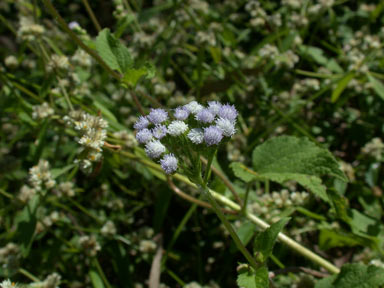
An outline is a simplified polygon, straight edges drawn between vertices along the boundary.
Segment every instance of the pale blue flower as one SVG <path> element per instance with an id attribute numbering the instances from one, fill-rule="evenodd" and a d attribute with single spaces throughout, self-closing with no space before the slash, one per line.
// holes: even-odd
<path id="1" fill-rule="evenodd" d="M 153 139 L 153 135 L 149 129 L 145 128 L 136 133 L 136 137 L 137 141 L 141 144 L 144 144 L 148 142 Z"/>
<path id="2" fill-rule="evenodd" d="M 174 116 L 177 120 L 183 120 L 187 119 L 190 113 L 188 110 L 183 107 L 178 107 L 175 109 Z"/>
<path id="3" fill-rule="evenodd" d="M 209 101 L 208 103 L 208 107 L 209 111 L 215 115 L 217 115 L 218 114 L 220 109 L 222 106 L 222 104 L 220 102 L 216 101 Z"/>
<path id="4" fill-rule="evenodd" d="M 134 128 L 137 130 L 141 130 L 145 128 L 147 128 L 150 123 L 148 119 L 144 116 L 140 116 L 136 122 L 135 121 Z"/>
<path id="5" fill-rule="evenodd" d="M 205 142 L 208 146 L 215 145 L 219 144 L 223 137 L 223 135 L 222 130 L 215 126 L 210 126 L 206 128 L 204 128 L 204 140 Z"/>
<path id="6" fill-rule="evenodd" d="M 156 109 L 151 109 L 151 111 L 147 117 L 149 121 L 153 123 L 154 124 L 160 124 L 167 120 L 168 118 L 168 113 L 163 109 L 160 108 Z"/>
<path id="7" fill-rule="evenodd" d="M 219 110 L 218 116 L 222 118 L 227 119 L 233 122 L 237 120 L 236 119 L 238 115 L 238 113 L 234 105 L 226 104 L 224 106 L 223 104 Z"/>
<path id="8" fill-rule="evenodd" d="M 212 113 L 207 109 L 204 109 L 200 111 L 195 115 L 195 119 L 198 121 L 205 123 L 210 123 L 214 121 L 215 115 Z"/>
<path id="9" fill-rule="evenodd" d="M 162 139 L 167 133 L 167 129 L 165 125 L 157 125 L 151 130 L 154 137 L 158 139 Z"/>
<path id="10" fill-rule="evenodd" d="M 178 165 L 178 161 L 174 154 L 166 154 L 160 161 L 161 166 L 163 170 L 164 170 L 166 174 L 170 174 L 174 173 L 177 169 Z"/>

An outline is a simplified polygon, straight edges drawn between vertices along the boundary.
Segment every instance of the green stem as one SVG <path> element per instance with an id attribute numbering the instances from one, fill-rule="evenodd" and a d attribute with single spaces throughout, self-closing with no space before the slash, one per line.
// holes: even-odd
<path id="1" fill-rule="evenodd" d="M 212 205 L 213 209 L 227 230 L 230 234 L 236 245 L 240 251 L 245 257 L 251 266 L 257 271 L 258 265 L 254 258 L 253 257 L 242 243 L 236 232 L 233 228 L 232 226 L 226 218 L 221 210 L 220 206 L 218 204 L 207 187 L 206 186 L 201 188 L 202 192 L 206 195 L 210 204 Z"/>
<path id="2" fill-rule="evenodd" d="M 97 31 L 100 32 L 102 29 L 97 19 L 90 6 L 88 1 L 86 0 L 82 0 L 83 3 L 93 23 Z"/>
<path id="3" fill-rule="evenodd" d="M 210 174 L 211 168 L 212 163 L 215 156 L 217 152 L 217 147 L 209 156 L 208 161 L 206 166 L 205 171 L 203 182 L 203 186 L 206 187 Z"/>
<path id="4" fill-rule="evenodd" d="M 23 275 L 30 279 L 31 280 L 35 282 L 40 282 L 40 279 L 35 276 L 26 270 L 22 268 L 19 268 L 18 272 Z"/>
<path id="5" fill-rule="evenodd" d="M 107 288 L 111 288 L 111 286 L 103 271 L 101 266 L 97 258 L 95 256 L 94 260 L 94 264 L 100 275 L 104 283 Z"/>
<path id="6" fill-rule="evenodd" d="M 65 21 L 60 15 L 57 11 L 52 4 L 50 0 L 43 0 L 44 3 L 48 10 L 51 14 L 57 20 L 61 27 L 73 40 L 77 44 L 86 52 L 98 62 L 111 76 L 120 81 L 122 76 L 118 73 L 112 70 L 96 52 L 83 43 L 71 29 L 70 29 Z"/>
<path id="7" fill-rule="evenodd" d="M 331 273 L 336 274 L 340 272 L 340 269 L 325 259 L 321 257 L 292 239 L 281 232 L 277 235 L 279 240 L 290 248 L 311 261 L 322 267 Z M 132 153 L 125 151 L 119 151 L 119 153 L 135 161 L 137 161 L 158 171 L 162 171 L 160 165 L 146 159 L 144 159 Z M 241 211 L 241 206 L 231 200 L 220 194 L 210 189 L 210 195 L 218 201 L 228 207 L 236 211 Z M 262 229 L 267 229 L 270 225 L 261 219 L 246 210 L 245 217 Z M 172 177 L 194 188 L 198 188 L 196 184 L 192 183 L 188 178 L 182 175 L 176 173 Z"/>
<path id="8" fill-rule="evenodd" d="M 242 214 L 244 214 L 246 210 L 247 206 L 247 204 L 250 188 L 251 188 L 252 182 L 250 182 L 247 184 L 246 191 L 243 204 L 242 207 Z"/>

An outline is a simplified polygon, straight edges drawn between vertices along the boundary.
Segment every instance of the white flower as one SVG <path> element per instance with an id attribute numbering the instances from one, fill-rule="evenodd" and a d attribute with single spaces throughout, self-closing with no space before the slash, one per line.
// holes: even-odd
<path id="1" fill-rule="evenodd" d="M 14 284 L 16 283 L 12 283 L 9 279 L 7 280 L 5 280 L 0 283 L 0 287 L 3 288 L 13 288 L 18 287 Z"/>
<path id="2" fill-rule="evenodd" d="M 176 120 L 177 121 L 173 121 L 168 127 L 168 134 L 172 135 L 173 136 L 177 136 L 183 133 L 188 130 L 188 125 L 182 121 Z"/>
<path id="3" fill-rule="evenodd" d="M 166 147 L 159 141 L 158 140 L 154 140 L 149 142 L 148 142 L 145 147 L 145 151 L 150 158 L 154 159 L 158 158 L 166 151 Z"/>
<path id="4" fill-rule="evenodd" d="M 190 112 L 194 114 L 198 113 L 200 111 L 205 108 L 202 105 L 195 101 L 193 101 L 189 103 L 185 105 L 184 104 L 185 109 L 186 109 Z"/>
<path id="5" fill-rule="evenodd" d="M 191 141 L 192 143 L 197 144 L 201 144 L 203 142 L 204 138 L 204 133 L 202 129 L 198 128 L 193 128 L 195 129 L 191 129 L 187 136 Z"/>
<path id="6" fill-rule="evenodd" d="M 230 137 L 235 134 L 236 130 L 235 128 L 235 124 L 231 121 L 227 119 L 221 118 L 219 118 L 216 122 L 216 126 L 220 129 L 221 129 L 224 136 Z"/>

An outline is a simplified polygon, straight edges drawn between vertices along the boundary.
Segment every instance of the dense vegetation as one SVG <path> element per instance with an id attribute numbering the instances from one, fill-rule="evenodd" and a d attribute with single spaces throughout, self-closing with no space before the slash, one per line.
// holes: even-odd
<path id="1" fill-rule="evenodd" d="M 317 0 L 246 1 L 160 0 L 149 1 L 133 0 L 93 1 L 81 0 L 1 0 L 0 5 L 0 236 L 0 287 L 107 287 L 246 287 L 313 287 L 317 288 L 384 287 L 383 165 L 384 99 L 384 1 Z"/>

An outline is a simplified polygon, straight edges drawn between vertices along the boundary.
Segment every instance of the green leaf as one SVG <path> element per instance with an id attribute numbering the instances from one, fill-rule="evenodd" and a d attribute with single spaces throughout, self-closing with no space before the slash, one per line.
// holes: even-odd
<path id="1" fill-rule="evenodd" d="M 333 230 L 324 229 L 320 231 L 319 239 L 319 243 L 320 249 L 325 250 L 327 250 L 336 247 L 351 247 L 361 245 L 365 244 L 364 243 L 360 238 L 352 234 L 347 234 L 340 232 L 333 231 Z"/>
<path id="2" fill-rule="evenodd" d="M 64 168 L 59 168 L 51 169 L 52 178 L 55 179 L 60 176 L 64 174 L 70 170 L 74 167 L 75 167 L 75 164 L 71 164 L 69 165 L 62 167 Z"/>
<path id="3" fill-rule="evenodd" d="M 326 201 L 329 201 L 326 193 L 326 189 L 322 184 L 320 176 L 327 175 L 333 176 L 343 181 L 347 181 L 346 177 L 340 169 L 337 161 L 329 151 L 316 145 L 306 138 L 299 138 L 291 136 L 280 136 L 269 140 L 254 149 L 252 157 L 254 171 L 240 164 L 231 164 L 232 168 L 236 176 L 247 182 L 257 179 L 268 179 L 282 184 L 289 180 L 295 181 Z"/>
<path id="4" fill-rule="evenodd" d="M 341 94 L 345 89 L 350 81 L 354 78 L 355 74 L 353 72 L 348 74 L 339 80 L 336 87 L 332 93 L 331 98 L 331 102 L 334 103 L 337 101 Z"/>
<path id="5" fill-rule="evenodd" d="M 330 59 L 325 56 L 324 55 L 324 51 L 318 47 L 301 45 L 299 46 L 301 53 L 306 54 L 311 57 L 314 61 L 321 65 L 325 66 L 327 68 L 331 71 L 338 73 L 342 73 L 344 71 L 334 59 Z"/>
<path id="6" fill-rule="evenodd" d="M 124 83 L 130 87 L 135 87 L 140 79 L 145 76 L 145 78 L 149 79 L 154 77 L 155 73 L 155 69 L 153 65 L 154 64 L 148 63 L 138 68 L 131 68 L 129 69 L 124 73 L 123 82 Z"/>
<path id="7" fill-rule="evenodd" d="M 239 273 L 237 280 L 237 285 L 241 288 L 268 288 L 269 286 L 268 270 L 266 266 L 264 264 L 263 266 L 259 268 L 255 271 L 251 268 L 247 269 L 242 269 Z"/>
<path id="8" fill-rule="evenodd" d="M 381 81 L 378 80 L 369 74 L 367 74 L 367 76 L 373 88 L 379 97 L 383 100 L 384 100 L 384 86 Z"/>
<path id="9" fill-rule="evenodd" d="M 39 204 L 40 199 L 39 195 L 32 196 L 32 198 L 24 208 L 15 218 L 15 223 L 17 227 L 16 233 L 16 237 L 20 246 L 22 254 L 25 258 L 28 256 L 34 238 L 35 230 L 37 222 L 36 215 L 36 211 Z"/>
<path id="10" fill-rule="evenodd" d="M 258 253 L 257 257 L 259 261 L 264 262 L 269 258 L 272 253 L 273 248 L 277 239 L 277 237 L 280 232 L 288 222 L 291 218 L 282 218 L 277 222 L 273 224 L 268 228 L 256 236 L 254 244 L 254 249 L 255 253 Z"/>
<path id="11" fill-rule="evenodd" d="M 349 288 L 353 287 L 366 288 L 378 288 L 384 285 L 384 269 L 373 265 L 368 266 L 363 264 L 357 263 L 351 264 L 345 264 L 341 269 L 340 273 L 336 275 L 331 276 L 320 281 L 316 284 L 315 288 Z"/>
<path id="12" fill-rule="evenodd" d="M 126 47 L 117 39 L 110 33 L 109 29 L 103 29 L 99 34 L 96 39 L 95 43 L 96 49 L 101 58 L 109 65 L 112 70 L 117 70 L 123 74 L 125 74 L 127 70 L 133 66 L 133 61 L 129 51 L 127 47 Z"/>
<path id="13" fill-rule="evenodd" d="M 105 287 L 101 277 L 98 273 L 98 272 L 94 270 L 90 270 L 89 272 L 89 276 L 91 280 L 92 284 L 94 288 L 103 288 Z"/>
<path id="14" fill-rule="evenodd" d="M 230 165 L 236 177 L 240 178 L 241 180 L 245 182 L 249 182 L 260 179 L 256 172 L 250 169 L 241 163 L 239 162 L 234 162 L 230 164 Z"/>

